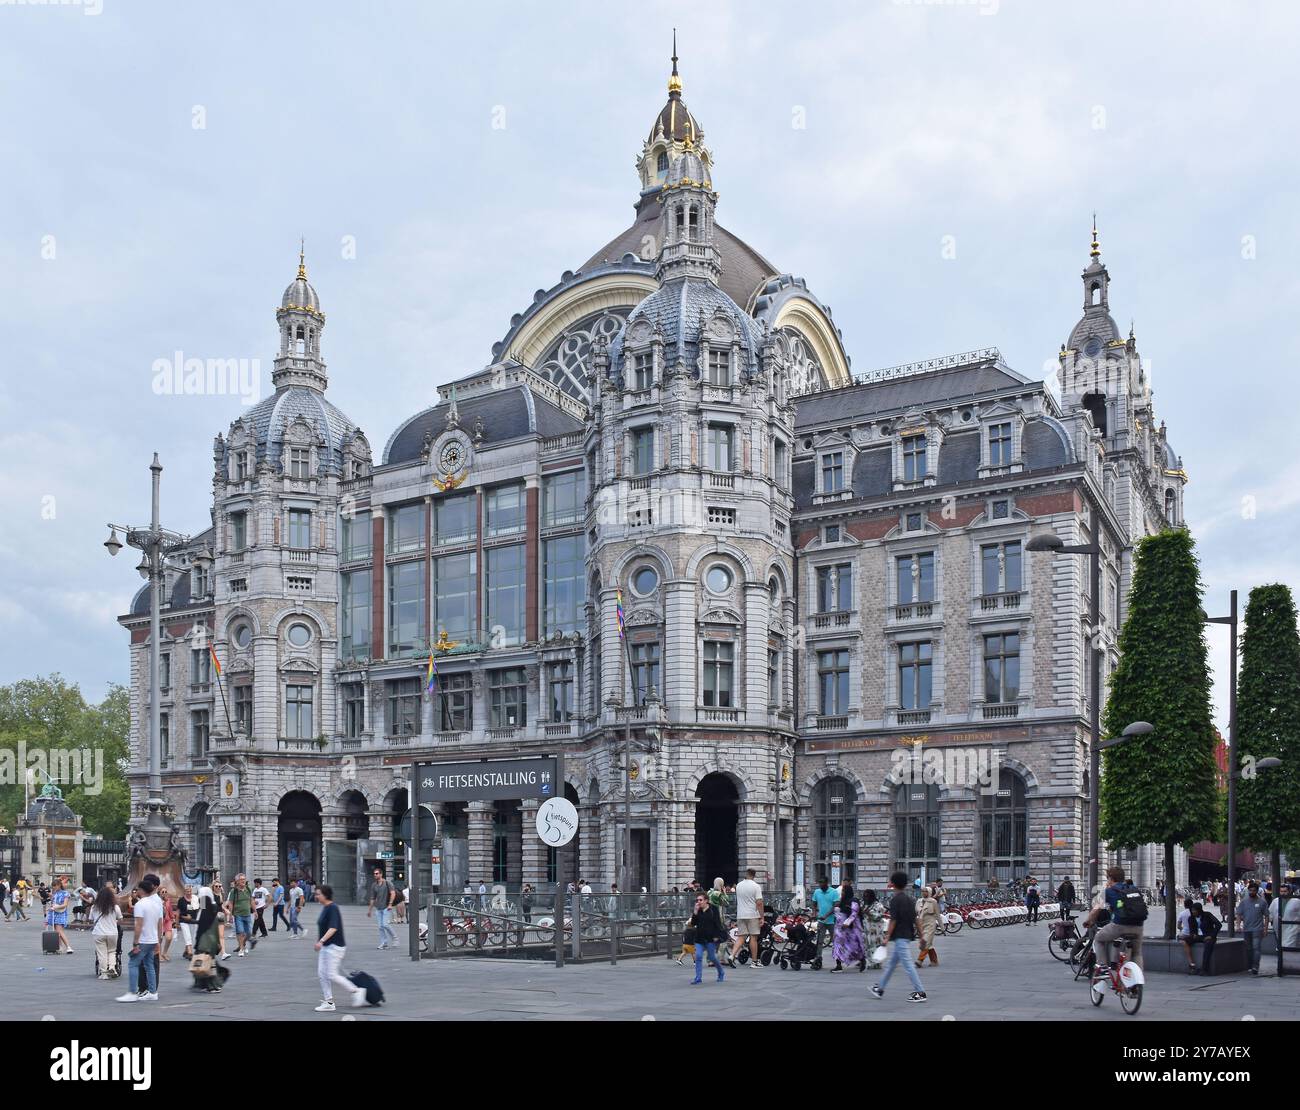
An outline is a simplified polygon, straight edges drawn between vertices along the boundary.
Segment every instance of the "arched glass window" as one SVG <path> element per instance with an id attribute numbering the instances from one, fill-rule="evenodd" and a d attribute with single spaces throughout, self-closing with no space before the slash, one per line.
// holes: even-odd
<path id="1" fill-rule="evenodd" d="M 656 166 L 657 172 L 661 174 L 666 173 L 668 166 L 668 157 L 666 151 L 661 151 L 658 155 Z"/>
<path id="2" fill-rule="evenodd" d="M 1025 785 L 1020 774 L 1001 768 L 998 775 L 996 792 L 981 794 L 979 803 L 980 817 L 980 881 L 985 882 L 996 877 L 1000 883 L 1023 877 L 1027 872 L 1027 815 Z"/>
<path id="3" fill-rule="evenodd" d="M 814 880 L 826 879 L 833 882 L 837 878 L 834 872 L 835 864 L 839 865 L 839 881 L 856 882 L 857 821 L 855 807 L 855 791 L 849 782 L 841 778 L 828 778 L 818 786 L 814 796 Z"/>
<path id="4" fill-rule="evenodd" d="M 935 784 L 904 784 L 897 788 L 894 803 L 896 859 L 894 869 L 906 871 L 910 877 L 918 877 L 924 865 L 928 878 L 939 874 L 940 840 L 939 786 Z"/>

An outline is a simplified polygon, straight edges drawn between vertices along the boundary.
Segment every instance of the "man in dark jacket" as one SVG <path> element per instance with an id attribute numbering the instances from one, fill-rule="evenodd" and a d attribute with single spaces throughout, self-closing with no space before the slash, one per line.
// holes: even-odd
<path id="1" fill-rule="evenodd" d="M 1058 888 L 1056 896 L 1060 907 L 1060 916 L 1062 920 L 1067 919 L 1075 897 L 1075 890 L 1071 881 L 1067 876 Z"/>
<path id="2" fill-rule="evenodd" d="M 694 911 L 690 920 L 690 927 L 695 930 L 695 976 L 691 984 L 702 983 L 703 962 L 706 952 L 710 963 L 717 968 L 717 982 L 724 981 L 724 971 L 717 959 L 718 944 L 726 939 L 726 932 L 722 925 L 717 909 L 709 903 L 707 897 L 702 893 L 696 896 Z"/>
<path id="3" fill-rule="evenodd" d="M 1221 923 L 1215 915 L 1206 911 L 1201 903 L 1197 902 L 1191 906 L 1191 927 L 1184 943 L 1188 957 L 1190 974 L 1198 974 L 1192 959 L 1191 944 L 1200 943 L 1204 946 L 1199 975 L 1211 975 L 1212 957 L 1217 937 L 1222 927 Z"/>

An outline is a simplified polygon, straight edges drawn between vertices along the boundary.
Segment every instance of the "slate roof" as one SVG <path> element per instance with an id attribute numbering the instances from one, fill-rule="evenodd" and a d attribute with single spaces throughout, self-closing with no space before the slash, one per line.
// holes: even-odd
<path id="1" fill-rule="evenodd" d="M 325 440 L 326 448 L 322 462 L 326 473 L 338 474 L 342 471 L 342 442 L 356 430 L 356 425 L 343 413 L 329 402 L 320 391 L 306 386 L 294 385 L 281 388 L 249 409 L 242 419 L 252 428 L 256 443 L 257 462 L 268 458 L 275 464 L 279 464 L 283 443 L 282 432 L 286 422 L 290 423 L 300 415 L 307 419 Z"/>
<path id="2" fill-rule="evenodd" d="M 720 283 L 723 290 L 742 308 L 748 312 L 756 295 L 767 281 L 781 272 L 776 267 L 742 240 L 715 223 L 714 228 L 714 243 L 720 254 L 723 272 Z M 657 246 L 660 219 L 659 190 L 656 186 L 642 195 L 636 207 L 636 216 L 632 224 L 590 257 L 579 269 L 585 271 L 606 263 L 616 262 L 629 253 L 641 258 L 647 235 L 651 237 Z"/>
<path id="3" fill-rule="evenodd" d="M 583 429 L 583 423 L 527 388 L 524 383 L 517 382 L 500 389 L 458 399 L 459 422 L 462 428 L 471 431 L 479 417 L 483 422 L 483 443 L 495 444 L 533 433 L 546 437 L 572 433 Z M 444 401 L 411 417 L 397 428 L 386 446 L 383 458 L 384 465 L 405 463 L 419 458 L 426 432 L 435 438 L 446 429 L 450 402 Z"/>

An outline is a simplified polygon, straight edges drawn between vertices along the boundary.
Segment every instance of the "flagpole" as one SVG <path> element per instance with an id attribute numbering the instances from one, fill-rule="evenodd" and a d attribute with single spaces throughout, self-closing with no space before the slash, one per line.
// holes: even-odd
<path id="1" fill-rule="evenodd" d="M 219 662 L 217 658 L 214 645 L 209 645 L 213 661 L 216 668 L 217 676 L 217 685 L 222 699 L 223 705 L 227 719 L 228 733 L 233 738 L 234 734 L 233 727 L 230 716 L 228 704 L 222 680 L 222 674 Z"/>

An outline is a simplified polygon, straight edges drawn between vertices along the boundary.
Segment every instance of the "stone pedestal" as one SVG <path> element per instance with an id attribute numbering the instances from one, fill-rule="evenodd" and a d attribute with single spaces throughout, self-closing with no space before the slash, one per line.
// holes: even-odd
<path id="1" fill-rule="evenodd" d="M 537 834 L 536 827 L 536 817 L 540 802 L 536 799 L 529 799 L 522 802 L 520 809 L 522 861 L 522 883 L 531 884 L 538 890 L 544 889 L 546 881 L 546 846 Z"/>
<path id="2" fill-rule="evenodd" d="M 468 881 L 476 891 L 480 883 L 492 884 L 493 819 L 494 806 L 492 802 L 471 802 L 467 804 L 468 828 Z"/>

